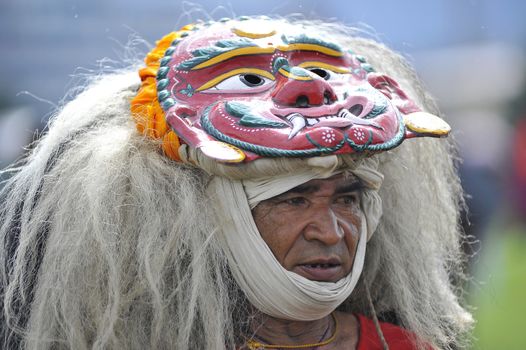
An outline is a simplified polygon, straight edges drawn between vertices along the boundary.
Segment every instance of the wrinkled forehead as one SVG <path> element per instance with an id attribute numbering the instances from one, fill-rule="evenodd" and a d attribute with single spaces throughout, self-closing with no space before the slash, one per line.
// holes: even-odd
<path id="1" fill-rule="evenodd" d="M 348 172 L 344 173 L 340 172 L 328 178 L 317 178 L 307 181 L 269 199 L 270 200 L 276 199 L 288 194 L 314 194 L 320 196 L 331 196 L 337 194 L 355 191 L 361 189 L 359 179 L 355 177 L 352 173 Z"/>

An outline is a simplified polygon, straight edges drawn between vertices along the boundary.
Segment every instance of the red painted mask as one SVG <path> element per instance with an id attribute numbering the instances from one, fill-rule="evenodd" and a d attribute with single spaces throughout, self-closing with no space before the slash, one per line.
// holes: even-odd
<path id="1" fill-rule="evenodd" d="M 249 161 L 262 157 L 306 157 L 346 153 L 383 151 L 397 146 L 406 138 L 417 136 L 445 136 L 449 131 L 447 124 L 437 117 L 421 111 L 407 96 L 392 78 L 376 73 L 363 57 L 327 37 L 316 35 L 314 30 L 299 26 L 278 24 L 268 20 L 248 20 L 202 25 L 184 33 L 181 37 L 173 41 L 161 60 L 157 76 L 157 95 L 169 126 L 189 147 L 201 149 L 205 155 L 223 162 Z"/>

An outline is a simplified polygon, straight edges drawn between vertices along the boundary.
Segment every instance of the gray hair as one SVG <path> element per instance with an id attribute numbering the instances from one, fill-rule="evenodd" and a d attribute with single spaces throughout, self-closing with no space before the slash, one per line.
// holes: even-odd
<path id="1" fill-rule="evenodd" d="M 159 152 L 159 144 L 137 133 L 129 111 L 129 103 L 140 85 L 136 71 L 123 71 L 95 79 L 76 99 L 69 103 L 52 119 L 48 131 L 0 193 L 0 292 L 4 307 L 1 340 L 6 348 L 49 349 L 141 349 L 150 348 L 213 349 L 232 348 L 242 338 L 251 314 L 250 306 L 232 278 L 217 238 L 217 225 L 213 219 L 213 208 L 203 192 L 210 177 L 201 170 L 169 160 Z M 380 318 L 394 322 L 411 331 L 421 340 L 440 348 L 449 349 L 463 346 L 472 325 L 471 315 L 459 304 L 463 257 L 460 247 L 459 208 L 462 204 L 462 191 L 455 167 L 455 151 L 450 140 L 408 140 L 398 148 L 376 156 L 385 179 L 381 192 L 384 214 L 375 234 L 369 243 L 363 275 L 357 288 L 340 309 L 371 315 L 364 284 L 369 286 L 374 307 Z M 373 41 L 353 37 L 351 31 L 339 25 L 315 23 L 317 30 L 323 30 L 366 57 L 376 70 L 392 76 L 423 109 L 438 115 L 438 110 L 402 57 Z"/>

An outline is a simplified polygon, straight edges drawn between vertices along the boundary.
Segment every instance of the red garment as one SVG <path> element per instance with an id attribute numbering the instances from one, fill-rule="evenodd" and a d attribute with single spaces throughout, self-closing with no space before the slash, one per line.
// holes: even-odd
<path id="1" fill-rule="evenodd" d="M 382 330 L 385 339 L 388 345 L 390 350 L 410 350 L 417 349 L 413 341 L 414 337 L 412 333 L 397 326 L 389 323 L 380 322 L 380 326 Z M 357 348 L 357 350 L 383 350 L 383 347 L 375 326 L 374 322 L 363 315 L 357 314 L 360 327 L 359 338 Z"/>

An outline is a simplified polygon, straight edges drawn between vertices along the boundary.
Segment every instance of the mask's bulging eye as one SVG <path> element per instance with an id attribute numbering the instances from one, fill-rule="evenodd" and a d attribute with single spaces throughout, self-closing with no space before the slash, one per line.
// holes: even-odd
<path id="1" fill-rule="evenodd" d="M 209 93 L 256 93 L 264 91 L 271 87 L 275 79 L 271 73 L 263 70 L 253 68 L 255 69 L 237 69 L 223 74 L 210 80 L 197 89 L 198 92 Z"/>
<path id="2" fill-rule="evenodd" d="M 334 82 L 345 81 L 349 76 L 351 72 L 348 68 L 341 66 L 337 66 L 327 63 L 319 61 L 306 61 L 297 65 L 300 67 L 306 69 L 322 78 L 327 81 Z"/>
<path id="3" fill-rule="evenodd" d="M 239 76 L 240 80 L 246 85 L 250 87 L 255 87 L 263 85 L 265 82 L 264 78 L 254 74 L 243 74 Z"/>
<path id="4" fill-rule="evenodd" d="M 331 76 L 330 72 L 329 71 L 322 68 L 310 68 L 309 70 L 322 78 L 326 80 L 329 80 Z"/>
<path id="5" fill-rule="evenodd" d="M 233 76 L 226 79 L 217 84 L 213 89 L 217 90 L 221 90 L 223 92 L 242 90 L 247 90 L 246 92 L 250 92 L 248 90 L 252 90 L 255 88 L 262 87 L 272 82 L 272 80 L 256 74 L 241 74 L 239 75 Z"/>

